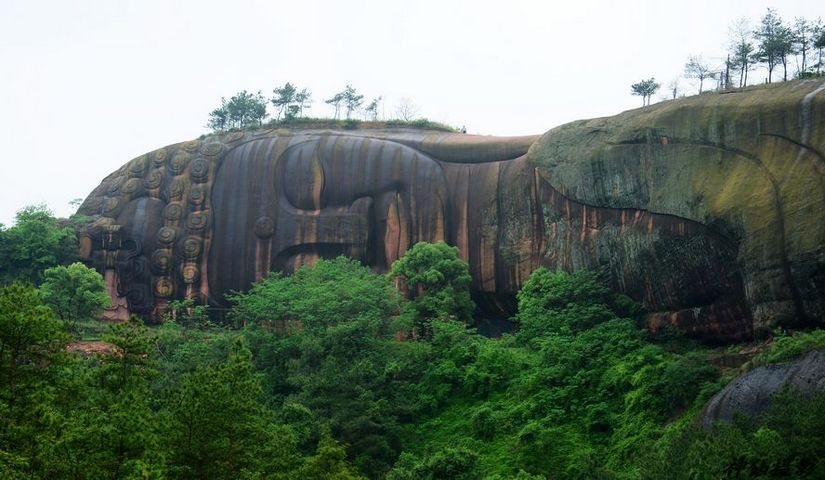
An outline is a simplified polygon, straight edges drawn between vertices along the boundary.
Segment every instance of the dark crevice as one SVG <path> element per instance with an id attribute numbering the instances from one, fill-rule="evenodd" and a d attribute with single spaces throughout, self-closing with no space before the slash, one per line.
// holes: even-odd
<path id="1" fill-rule="evenodd" d="M 561 203 L 566 202 L 578 208 L 594 209 L 603 213 L 612 212 L 615 218 L 612 220 L 606 219 L 605 224 L 618 224 L 614 219 L 623 218 L 635 218 L 637 213 L 649 216 L 652 222 L 660 226 L 680 222 L 684 224 L 686 228 L 685 232 L 670 231 L 664 230 L 671 236 L 684 238 L 701 236 L 706 238 L 735 257 L 740 245 L 741 238 L 724 225 L 707 225 L 697 221 L 676 215 L 652 212 L 644 209 L 631 208 L 602 207 L 578 201 L 562 193 L 548 182 L 536 170 L 536 205 L 544 205 L 546 199 L 541 196 L 540 189 L 545 188 L 553 195 L 557 196 Z M 717 300 L 731 296 L 737 298 L 743 305 L 747 303 L 741 273 L 736 261 L 725 262 L 726 268 L 731 267 L 730 275 L 733 276 L 724 291 L 711 295 L 706 291 L 703 295 L 702 300 L 672 306 L 674 311 L 712 306 Z M 541 237 L 542 252 L 548 248 L 545 234 L 544 217 L 539 220 L 543 226 L 536 230 Z M 562 216 L 569 222 L 578 219 L 578 214 L 569 213 Z M 601 229 L 603 225 L 599 225 L 590 229 Z M 748 313 L 748 319 L 753 320 Z"/>

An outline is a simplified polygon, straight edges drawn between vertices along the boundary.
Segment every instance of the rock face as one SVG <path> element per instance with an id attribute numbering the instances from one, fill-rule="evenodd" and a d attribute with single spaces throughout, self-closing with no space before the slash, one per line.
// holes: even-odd
<path id="1" fill-rule="evenodd" d="M 705 233 L 697 241 L 665 242 L 654 231 L 635 242 L 620 241 L 627 247 L 632 245 L 631 263 L 608 258 L 606 265 L 625 271 L 612 277 L 653 276 L 654 281 L 618 285 L 652 306 L 669 305 L 650 319 L 652 327 L 668 321 L 690 332 L 706 332 L 718 337 L 732 338 L 743 333 L 767 328 L 782 321 L 821 322 L 825 313 L 825 156 L 825 85 L 821 80 L 785 84 L 734 93 L 702 95 L 665 103 L 607 118 L 572 123 L 547 132 L 529 153 L 543 179 L 561 193 L 581 203 L 603 207 L 636 208 L 661 215 L 664 222 L 696 222 Z M 700 243 L 715 239 L 712 248 Z"/>
<path id="2" fill-rule="evenodd" d="M 472 270 L 474 299 L 485 309 L 512 310 L 513 296 L 535 268 L 601 270 L 615 289 L 647 304 L 651 329 L 669 323 L 694 336 L 719 341 L 739 339 L 783 321 L 814 322 L 825 314 L 825 93 L 825 84 L 808 80 L 725 94 L 709 94 L 663 103 L 608 118 L 576 122 L 553 129 L 542 136 L 488 137 L 406 129 L 312 130 L 263 130 L 231 133 L 173 145 L 137 157 L 106 178 L 84 203 L 80 211 L 97 219 L 82 241 L 82 256 L 107 275 L 118 310 L 111 316 L 138 313 L 156 317 L 172 298 L 195 297 L 220 308 L 229 290 L 241 290 L 273 270 L 288 272 L 322 257 L 350 255 L 382 272 L 415 242 L 444 240 L 457 246 Z"/>
<path id="3" fill-rule="evenodd" d="M 817 393 L 825 392 L 825 351 L 813 351 L 801 359 L 787 364 L 771 365 L 759 367 L 735 379 L 709 401 L 702 414 L 701 421 L 704 429 L 710 429 L 715 422 L 731 422 L 736 414 L 756 415 L 768 409 L 772 395 L 786 387 L 807 396 Z"/>

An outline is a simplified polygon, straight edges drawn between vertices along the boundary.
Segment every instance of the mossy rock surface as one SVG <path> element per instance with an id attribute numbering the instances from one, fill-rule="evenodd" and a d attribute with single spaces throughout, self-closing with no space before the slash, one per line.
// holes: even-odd
<path id="1" fill-rule="evenodd" d="M 706 225 L 737 243 L 737 261 L 743 276 L 745 291 L 757 330 L 787 320 L 821 321 L 825 308 L 825 162 L 825 85 L 820 79 L 761 86 L 728 93 L 710 93 L 661 103 L 611 117 L 574 122 L 551 130 L 532 146 L 527 158 L 549 184 L 567 196 L 581 203 L 598 207 L 631 208 L 687 219 Z"/>

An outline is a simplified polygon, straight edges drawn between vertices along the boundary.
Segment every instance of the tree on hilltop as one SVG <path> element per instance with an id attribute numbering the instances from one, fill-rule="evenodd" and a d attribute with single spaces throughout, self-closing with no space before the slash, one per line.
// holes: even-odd
<path id="1" fill-rule="evenodd" d="M 765 63 L 768 69 L 768 83 L 772 83 L 772 75 L 776 66 L 781 63 L 783 66 L 783 78 L 787 81 L 787 56 L 793 53 L 793 34 L 790 28 L 785 25 L 776 10 L 768 8 L 766 13 L 762 18 L 758 29 L 754 33 L 759 42 L 759 47 L 757 54 L 759 61 Z"/>
<path id="2" fill-rule="evenodd" d="M 295 103 L 297 107 L 299 117 L 303 116 L 303 112 L 305 108 L 309 108 L 312 102 L 311 96 L 311 92 L 307 88 L 303 88 L 300 92 L 296 93 L 295 98 Z"/>
<path id="3" fill-rule="evenodd" d="M 311 92 L 306 88 L 299 90 L 296 86 L 288 82 L 280 87 L 276 87 L 273 91 L 274 97 L 270 100 L 277 112 L 276 120 L 280 120 L 282 113 L 285 120 L 303 116 L 303 110 L 311 105 Z"/>
<path id="4" fill-rule="evenodd" d="M 357 110 L 363 102 L 364 95 L 358 94 L 356 90 L 349 84 L 347 84 L 343 92 L 343 98 L 346 108 L 346 118 L 350 120 L 352 112 Z"/>
<path id="5" fill-rule="evenodd" d="M 747 19 L 743 17 L 735 22 L 730 28 L 729 33 L 731 41 L 730 52 L 732 59 L 731 67 L 739 70 L 739 87 L 747 86 L 748 74 L 752 67 L 754 62 L 758 61 L 755 54 L 755 47 L 751 40 L 752 38 L 752 29 Z"/>
<path id="6" fill-rule="evenodd" d="M 814 39 L 813 45 L 818 51 L 818 57 L 817 68 L 816 73 L 819 74 L 823 65 L 823 50 L 825 50 L 825 25 L 823 25 L 822 21 L 818 19 L 816 23 L 814 24 L 812 36 Z"/>
<path id="7" fill-rule="evenodd" d="M 323 101 L 326 103 L 334 107 L 334 115 L 333 117 L 335 120 L 339 119 L 340 108 L 341 104 L 344 100 L 344 92 L 339 92 L 332 97 Z"/>
<path id="8" fill-rule="evenodd" d="M 334 119 L 339 119 L 340 111 L 342 104 L 346 110 L 346 119 L 350 119 L 353 112 L 357 111 L 359 107 L 363 104 L 364 95 L 358 93 L 356 89 L 350 84 L 346 84 L 345 89 L 337 93 L 332 97 L 324 101 L 328 104 L 334 106 Z"/>
<path id="9" fill-rule="evenodd" d="M 217 131 L 221 131 L 236 128 L 244 128 L 256 125 L 261 125 L 267 115 L 266 110 L 266 101 L 261 92 L 259 91 L 255 94 L 243 90 L 229 99 L 221 98 L 221 106 L 210 113 L 207 127 Z"/>
<path id="10" fill-rule="evenodd" d="M 376 122 L 378 115 L 378 108 L 381 101 L 382 97 L 379 96 L 371 101 L 364 109 L 365 118 Z"/>
<path id="11" fill-rule="evenodd" d="M 803 17 L 795 17 L 792 33 L 793 50 L 801 55 L 801 62 L 797 61 L 797 76 L 802 76 L 808 69 L 808 55 L 813 49 L 816 38 L 814 37 L 815 29 L 814 31 L 815 24 Z"/>
<path id="12" fill-rule="evenodd" d="M 631 94 L 633 95 L 642 96 L 643 100 L 643 106 L 650 104 L 650 99 L 655 92 L 660 88 L 660 84 L 655 81 L 655 77 L 650 79 L 641 81 L 631 86 Z"/>
<path id="13" fill-rule="evenodd" d="M 787 72 L 788 74 L 788 57 L 796 53 L 794 47 L 794 35 L 790 27 L 783 25 L 777 43 L 778 57 L 783 67 L 783 82 L 788 80 Z"/>
<path id="14" fill-rule="evenodd" d="M 409 98 L 406 97 L 399 100 L 399 103 L 396 112 L 399 118 L 407 122 L 411 122 L 418 116 L 419 112 L 419 107 Z"/>
<path id="15" fill-rule="evenodd" d="M 672 99 L 676 99 L 680 91 L 679 79 L 678 78 L 674 78 L 668 85 L 668 89 L 670 90 L 672 97 Z"/>
<path id="16" fill-rule="evenodd" d="M 271 102 L 276 109 L 277 113 L 276 119 L 280 121 L 281 114 L 284 113 L 286 118 L 290 118 L 290 114 L 289 107 L 296 101 L 297 87 L 288 82 L 281 87 L 276 87 L 273 91 L 274 96 L 271 100 Z"/>
<path id="17" fill-rule="evenodd" d="M 684 74 L 685 78 L 691 78 L 699 80 L 700 83 L 699 90 L 700 95 L 703 90 L 703 83 L 705 79 L 711 78 L 715 78 L 715 74 L 711 66 L 699 55 L 691 55 L 685 65 Z"/>

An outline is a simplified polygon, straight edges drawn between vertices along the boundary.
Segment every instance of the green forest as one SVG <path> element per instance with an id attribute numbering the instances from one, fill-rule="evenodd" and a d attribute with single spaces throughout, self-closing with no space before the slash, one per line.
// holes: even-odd
<path id="1" fill-rule="evenodd" d="M 94 320 L 108 300 L 100 274 L 75 261 L 76 242 L 71 221 L 58 220 L 42 207 L 21 210 L 14 225 L 0 228 L 0 478 L 7 479 L 448 479 L 825 478 L 825 397 L 799 398 L 788 391 L 774 399 L 773 408 L 760 418 L 743 418 L 706 432 L 695 421 L 704 403 L 740 370 L 720 367 L 711 360 L 743 346 L 711 346 L 691 341 L 668 329 L 653 334 L 639 326 L 643 308 L 627 297 L 611 293 L 597 273 L 536 270 L 517 295 L 516 331 L 498 338 L 481 337 L 474 328 L 467 265 L 459 259 L 457 249 L 442 243 L 416 245 L 383 276 L 345 257 L 320 261 L 289 276 L 273 273 L 247 290 L 231 295 L 232 309 L 218 320 L 205 305 L 174 301 L 163 324 L 146 326 L 138 317 L 115 325 Z M 750 366 L 788 360 L 825 345 L 825 331 L 775 332 L 773 341 L 761 341 Z M 86 341 L 108 346 L 97 354 L 77 350 Z"/>

